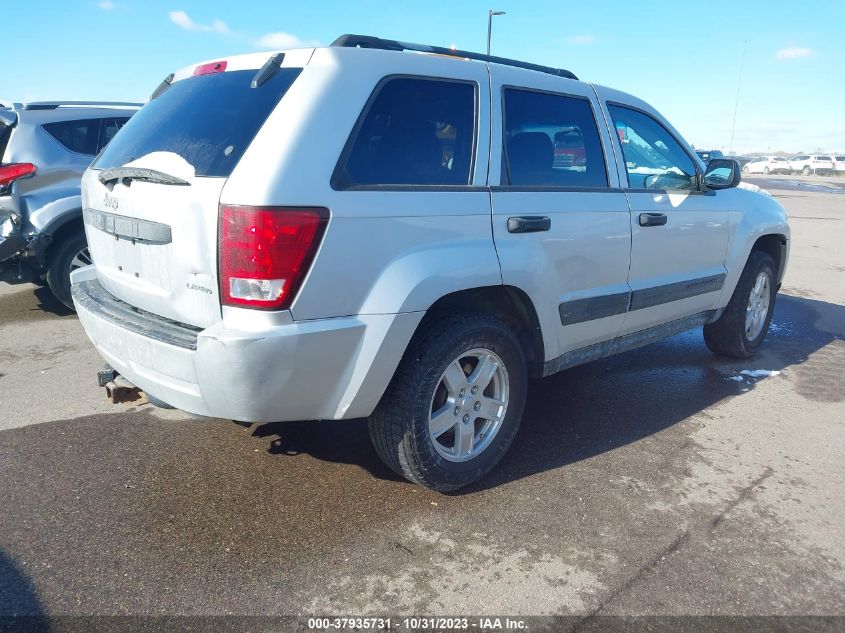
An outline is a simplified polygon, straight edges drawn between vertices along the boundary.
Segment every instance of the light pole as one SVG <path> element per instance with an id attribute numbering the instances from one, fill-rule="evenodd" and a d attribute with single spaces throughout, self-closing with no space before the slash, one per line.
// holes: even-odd
<path id="1" fill-rule="evenodd" d="M 742 77 L 747 48 L 747 40 L 745 40 L 739 70 L 739 74 L 737 86 L 731 133 L 729 155 L 733 155 L 733 148 L 736 122 Z"/>
<path id="2" fill-rule="evenodd" d="M 490 55 L 491 43 L 492 16 L 505 15 L 505 11 L 493 10 L 488 10 L 488 18 L 487 41 L 487 55 Z"/>

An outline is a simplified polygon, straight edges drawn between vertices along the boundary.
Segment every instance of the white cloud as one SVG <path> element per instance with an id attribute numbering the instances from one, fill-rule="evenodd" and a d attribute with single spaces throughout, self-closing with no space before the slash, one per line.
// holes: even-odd
<path id="1" fill-rule="evenodd" d="M 257 38 L 254 43 L 257 48 L 272 49 L 282 49 L 305 48 L 309 47 L 319 46 L 319 42 L 312 40 L 303 40 L 295 35 L 284 32 L 271 32 Z"/>
<path id="2" fill-rule="evenodd" d="M 215 19 L 209 24 L 200 24 L 191 19 L 185 11 L 170 11 L 168 15 L 172 22 L 181 28 L 190 31 L 195 31 L 214 32 L 225 35 L 231 32 L 227 24 L 221 20 Z"/>
<path id="3" fill-rule="evenodd" d="M 115 3 L 111 0 L 103 0 L 98 3 L 99 8 L 105 11 L 109 11 L 115 8 Z"/>
<path id="4" fill-rule="evenodd" d="M 594 44 L 596 40 L 595 36 L 587 34 L 583 34 L 581 35 L 576 35 L 568 36 L 565 40 L 567 44 L 572 45 L 589 45 Z"/>
<path id="5" fill-rule="evenodd" d="M 812 49 L 803 47 L 786 47 L 788 48 L 781 49 L 776 52 L 775 57 L 778 60 L 812 57 L 815 53 Z"/>

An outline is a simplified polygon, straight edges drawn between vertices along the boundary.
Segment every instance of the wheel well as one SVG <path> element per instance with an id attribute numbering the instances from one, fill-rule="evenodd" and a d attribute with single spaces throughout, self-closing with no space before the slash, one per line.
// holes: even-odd
<path id="1" fill-rule="evenodd" d="M 533 376 L 542 375 L 542 369 L 545 358 L 545 351 L 541 329 L 535 308 L 529 297 L 521 290 L 512 286 L 488 286 L 460 291 L 446 295 L 437 300 L 427 311 L 417 330 L 421 329 L 429 320 L 438 316 L 447 311 L 478 312 L 494 315 L 514 330 L 521 343 L 528 362 L 529 374 Z"/>
<path id="2" fill-rule="evenodd" d="M 782 235 L 771 234 L 765 235 L 759 238 L 752 247 L 752 251 L 761 251 L 766 253 L 771 256 L 775 263 L 778 283 L 782 280 L 783 274 L 784 258 L 786 242 L 786 238 Z"/>

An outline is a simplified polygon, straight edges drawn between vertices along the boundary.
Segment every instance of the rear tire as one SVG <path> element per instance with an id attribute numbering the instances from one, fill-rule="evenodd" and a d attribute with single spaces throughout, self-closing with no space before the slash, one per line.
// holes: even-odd
<path id="1" fill-rule="evenodd" d="M 523 414 L 527 387 L 527 372 L 524 352 L 514 333 L 504 324 L 493 316 L 465 313 L 449 315 L 432 320 L 413 339 L 380 403 L 369 420 L 370 436 L 377 453 L 392 470 L 412 482 L 440 491 L 452 491 L 476 482 L 496 466 L 511 445 Z"/>
<path id="2" fill-rule="evenodd" d="M 807 176 L 811 174 L 811 168 L 808 166 L 804 166 L 802 173 L 803 175 Z"/>
<path id="3" fill-rule="evenodd" d="M 766 175 L 770 175 L 771 171 L 769 167 L 765 167 L 764 170 L 764 174 Z"/>
<path id="4" fill-rule="evenodd" d="M 763 251 L 752 251 L 729 303 L 718 320 L 703 327 L 706 346 L 716 354 L 734 358 L 743 359 L 752 356 L 763 343 L 771 321 L 776 297 L 776 275 L 774 259 Z"/>
<path id="5" fill-rule="evenodd" d="M 52 246 L 49 267 L 46 274 L 47 283 L 52 293 L 59 301 L 70 309 L 74 310 L 70 286 L 70 273 L 78 268 L 91 263 L 91 260 L 85 235 L 83 232 L 76 232 L 66 236 L 59 242 Z"/>

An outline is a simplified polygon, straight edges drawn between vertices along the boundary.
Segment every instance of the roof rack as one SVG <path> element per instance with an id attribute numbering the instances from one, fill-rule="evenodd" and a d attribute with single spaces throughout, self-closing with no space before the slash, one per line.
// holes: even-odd
<path id="1" fill-rule="evenodd" d="M 32 102 L 21 104 L 21 108 L 25 110 L 50 110 L 62 107 L 102 107 L 106 108 L 113 107 L 142 107 L 143 103 L 126 102 L 88 101 L 44 101 L 40 102 Z"/>
<path id="2" fill-rule="evenodd" d="M 330 46 L 355 48 L 354 47 L 396 51 L 411 51 L 437 54 L 459 58 L 464 58 L 505 65 L 536 71 L 572 79 L 578 79 L 574 73 L 564 69 L 556 68 L 500 57 L 449 48 L 384 39 L 372 36 L 349 34 L 345 34 L 336 39 Z"/>

